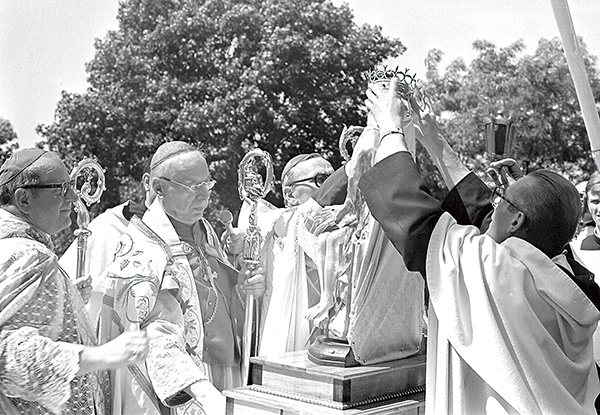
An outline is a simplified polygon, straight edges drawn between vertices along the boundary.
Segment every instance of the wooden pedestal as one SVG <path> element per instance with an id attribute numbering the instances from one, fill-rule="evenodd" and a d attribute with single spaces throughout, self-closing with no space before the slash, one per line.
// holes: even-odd
<path id="1" fill-rule="evenodd" d="M 382 364 L 344 368 L 317 365 L 308 360 L 306 351 L 288 353 L 278 357 L 270 358 L 256 357 L 251 359 L 253 367 L 253 385 L 224 392 L 227 397 L 227 415 L 278 414 L 321 414 L 325 415 L 344 414 L 420 414 L 424 412 L 425 354 Z"/>
<path id="2" fill-rule="evenodd" d="M 308 403 L 252 390 L 247 387 L 223 392 L 227 397 L 227 404 L 226 415 L 326 415 L 421 415 L 425 414 L 424 403 L 424 393 L 415 394 L 400 400 L 391 400 L 344 410 L 331 408 L 321 405 Z"/>

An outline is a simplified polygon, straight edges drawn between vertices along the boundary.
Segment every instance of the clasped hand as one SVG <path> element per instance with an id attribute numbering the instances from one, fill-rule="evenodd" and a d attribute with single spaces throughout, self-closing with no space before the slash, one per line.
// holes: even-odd
<path id="1" fill-rule="evenodd" d="M 259 266 L 255 269 L 249 269 L 245 264 L 240 271 L 238 275 L 238 286 L 243 295 L 252 295 L 256 298 L 262 296 L 264 293 L 266 288 L 264 272 L 263 268 Z"/>
<path id="2" fill-rule="evenodd" d="M 74 281 L 74 283 L 79 292 L 85 305 L 89 302 L 91 296 L 92 288 L 91 284 L 92 280 L 91 275 L 86 277 L 82 277 Z"/>
<path id="3" fill-rule="evenodd" d="M 525 176 L 515 159 L 510 158 L 506 158 L 501 160 L 492 162 L 486 172 L 494 181 L 496 186 L 505 188 L 509 186 L 510 183 L 520 179 Z"/>
<path id="4" fill-rule="evenodd" d="M 380 131 L 390 131 L 402 128 L 402 121 L 404 117 L 405 110 L 405 106 L 401 98 L 397 93 L 397 79 L 393 78 L 390 82 L 390 89 L 386 92 L 377 84 L 370 86 L 366 93 L 367 97 L 365 103 L 378 126 Z"/>

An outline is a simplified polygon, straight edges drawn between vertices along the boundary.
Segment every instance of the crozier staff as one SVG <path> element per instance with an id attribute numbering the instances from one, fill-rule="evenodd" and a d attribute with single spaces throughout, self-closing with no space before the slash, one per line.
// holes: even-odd
<path id="1" fill-rule="evenodd" d="M 0 167 L 0 265 L 0 414 L 31 414 L 96 415 L 109 414 L 107 369 L 129 365 L 144 359 L 148 350 L 148 340 L 144 333 L 126 333 L 103 346 L 96 346 L 94 333 L 86 317 L 82 300 L 75 286 L 59 266 L 49 237 L 68 227 L 71 223 L 70 212 L 77 196 L 71 187 L 68 171 L 57 154 L 35 148 L 17 151 Z"/>

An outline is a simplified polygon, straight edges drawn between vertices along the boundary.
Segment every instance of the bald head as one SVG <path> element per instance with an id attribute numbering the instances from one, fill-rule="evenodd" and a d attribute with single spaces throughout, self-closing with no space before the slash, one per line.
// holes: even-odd
<path id="1" fill-rule="evenodd" d="M 285 166 L 281 176 L 282 186 L 286 186 L 290 183 L 305 177 L 308 175 L 321 173 L 326 174 L 332 174 L 334 170 L 331 163 L 318 154 L 315 153 L 311 154 L 302 154 L 294 157 Z"/>
<path id="2" fill-rule="evenodd" d="M 576 230 L 581 211 L 581 203 L 578 191 L 573 184 L 555 172 L 541 169 L 533 172 L 515 182 L 508 187 L 495 208 L 489 228 L 486 233 L 496 241 L 500 243 L 512 236 L 520 238 L 530 243 L 551 258 L 561 253 L 574 235 Z"/>
<path id="3" fill-rule="evenodd" d="M 574 236 L 581 213 L 581 201 L 576 187 L 567 179 L 552 171 L 542 169 L 533 172 L 515 183 L 514 196 L 517 205 L 523 210 L 526 217 L 525 225 L 518 236 L 522 237 L 552 258 L 561 253 L 566 245 Z M 520 183 L 524 186 L 515 186 Z"/>

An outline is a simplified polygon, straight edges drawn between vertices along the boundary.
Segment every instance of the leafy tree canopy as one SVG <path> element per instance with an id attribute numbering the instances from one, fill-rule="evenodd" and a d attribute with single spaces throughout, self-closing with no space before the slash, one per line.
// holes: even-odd
<path id="1" fill-rule="evenodd" d="M 240 205 L 237 189 L 237 165 L 247 151 L 257 146 L 272 153 L 277 177 L 287 160 L 299 153 L 321 152 L 336 166 L 340 163 L 337 140 L 343 124 L 362 124 L 365 117 L 362 108 L 365 84 L 362 74 L 369 68 L 406 50 L 400 41 L 384 37 L 379 27 L 357 26 L 347 5 L 337 7 L 327 0 L 131 0 L 122 3 L 118 14 L 119 28 L 96 43 L 96 56 L 87 66 L 91 87 L 82 95 L 63 92 L 53 123 L 38 129 L 51 148 L 60 151 L 72 164 L 83 156 L 95 155 L 107 171 L 107 190 L 101 208 L 113 205 L 141 191 L 138 185 L 144 161 L 164 141 L 181 140 L 203 145 L 214 177 L 218 182 L 213 195 L 213 212 L 223 205 L 235 211 Z"/>
<path id="2" fill-rule="evenodd" d="M 237 192 L 237 165 L 246 152 L 257 146 L 273 154 L 277 178 L 287 160 L 298 153 L 321 152 L 337 167 L 340 163 L 337 140 L 343 125 L 364 125 L 363 99 L 365 86 L 364 71 L 406 50 L 399 40 L 383 37 L 380 27 L 357 26 L 347 5 L 337 7 L 326 0 L 130 0 L 121 3 L 118 15 L 119 28 L 96 42 L 96 56 L 87 66 L 90 88 L 83 94 L 63 92 L 52 124 L 37 128 L 51 149 L 59 151 L 69 164 L 93 154 L 106 169 L 107 190 L 100 205 L 93 208 L 96 212 L 131 198 L 141 198 L 142 191 L 139 182 L 146 159 L 165 141 L 181 140 L 202 145 L 218 185 L 213 192 L 211 218 L 224 206 L 235 212 L 240 204 Z M 450 63 L 443 72 L 438 69 L 444 52 L 433 49 L 427 56 L 424 84 L 439 116 L 440 129 L 469 166 L 482 175 L 490 159 L 485 153 L 484 123 L 500 109 L 514 120 L 518 129 L 514 155 L 528 169 L 546 167 L 558 170 L 576 182 L 587 177 L 594 167 L 580 110 L 559 39 L 540 40 L 534 53 L 527 56 L 522 40 L 501 49 L 484 39 L 473 43 L 477 56 L 468 66 L 461 58 Z M 440 197 L 446 191 L 425 153 L 417 154 L 425 175 Z M 589 55 L 583 45 L 583 53 L 595 98 L 600 102 L 600 79 L 596 68 L 597 58 Z"/>
<path id="3" fill-rule="evenodd" d="M 561 172 L 575 183 L 585 179 L 595 168 L 584 123 L 560 40 L 556 38 L 551 40 L 541 39 L 532 55 L 523 54 L 524 46 L 522 40 L 500 49 L 488 41 L 478 40 L 473 45 L 478 55 L 468 66 L 461 58 L 451 62 L 442 75 L 438 67 L 443 55 L 439 50 L 430 50 L 427 60 L 426 87 L 438 113 L 441 132 L 461 155 L 466 163 L 484 178 L 485 167 L 491 162 L 485 151 L 484 125 L 492 115 L 500 111 L 516 123 L 516 143 L 512 156 L 521 162 L 525 170 L 548 168 Z M 584 60 L 596 102 L 600 102 L 600 78 L 596 68 L 597 58 L 588 54 L 581 39 Z M 441 187 L 441 182 L 430 163 L 421 155 L 422 166 Z"/>
<path id="4" fill-rule="evenodd" d="M 10 121 L 4 118 L 0 118 L 0 165 L 7 159 L 18 146 L 17 135 Z"/>

